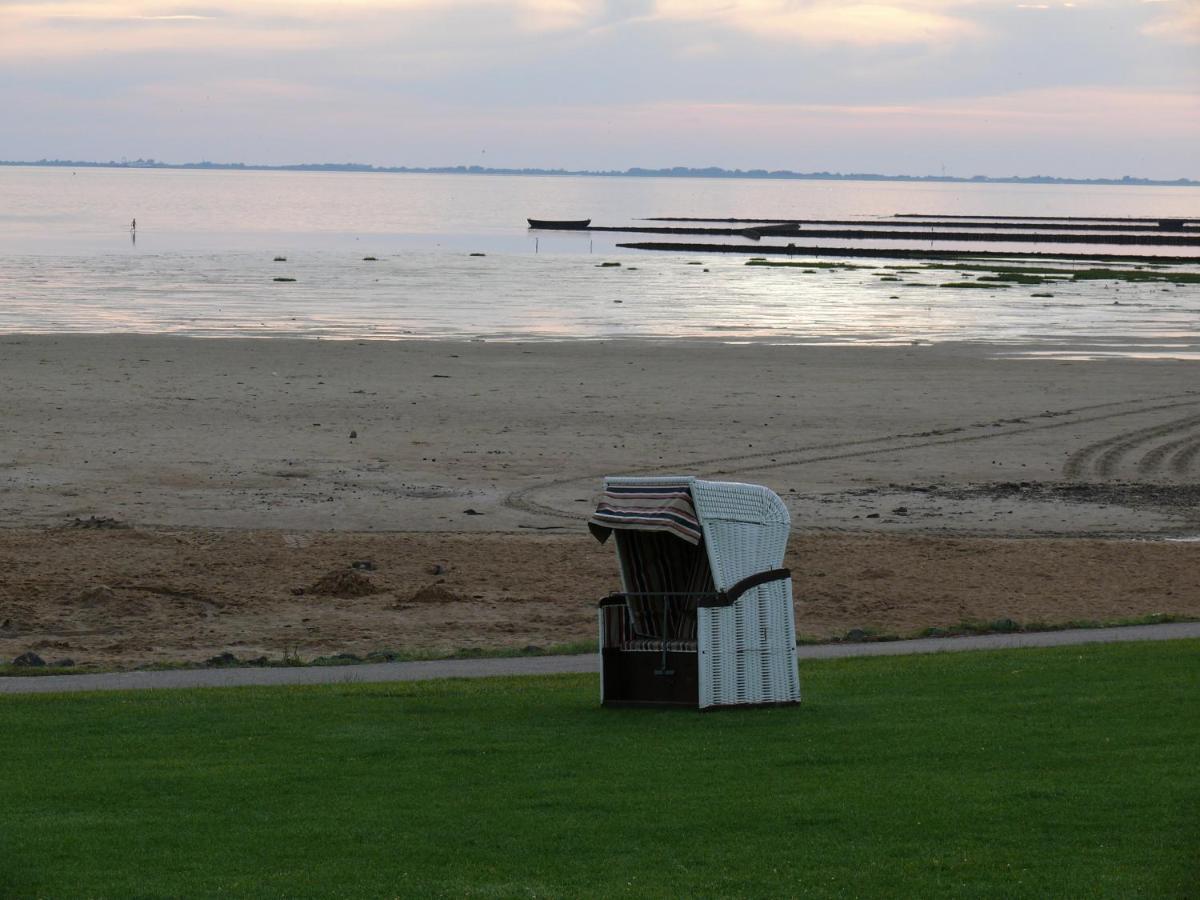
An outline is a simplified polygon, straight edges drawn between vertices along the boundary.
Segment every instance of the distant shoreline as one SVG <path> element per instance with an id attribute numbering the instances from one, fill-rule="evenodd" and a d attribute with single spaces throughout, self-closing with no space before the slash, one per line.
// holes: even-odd
<path id="1" fill-rule="evenodd" d="M 237 171 L 342 172 L 356 173 L 598 177 L 700 178 L 707 179 L 853 181 L 984 184 L 1026 184 L 1127 186 L 1200 187 L 1200 181 L 1187 178 L 1168 180 L 1123 176 L 1119 178 L 1078 178 L 1036 175 L 1032 176 L 1006 176 L 890 175 L 871 173 L 796 172 L 788 170 L 701 168 L 678 167 L 654 169 L 636 167 L 623 170 L 577 170 L 530 168 L 497 168 L 477 166 L 411 167 L 391 167 L 352 163 L 308 163 L 285 165 L 210 162 L 168 163 L 152 159 L 101 162 L 93 161 L 40 159 L 35 161 L 16 161 L 0 160 L 0 166 L 10 167 L 151 169 Z"/>

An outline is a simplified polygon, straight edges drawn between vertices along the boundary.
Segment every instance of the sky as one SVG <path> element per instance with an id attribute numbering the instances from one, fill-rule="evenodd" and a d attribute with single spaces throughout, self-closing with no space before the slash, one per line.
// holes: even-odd
<path id="1" fill-rule="evenodd" d="M 469 165 L 587 169 L 680 166 L 947 175 L 1200 178 L 1200 0 L 1078 0 L 1071 2 L 1003 2 L 999 0 L 581 0 L 95 0 L 0 0 L 0 159 L 133 159 L 266 163 L 343 162 L 414 166 Z"/>

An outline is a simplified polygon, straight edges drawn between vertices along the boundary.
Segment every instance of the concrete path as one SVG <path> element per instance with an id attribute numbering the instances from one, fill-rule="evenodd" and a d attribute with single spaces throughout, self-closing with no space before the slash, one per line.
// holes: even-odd
<path id="1" fill-rule="evenodd" d="M 408 662 L 314 667 L 205 669 L 0 678 L 0 694 L 179 688 L 399 682 L 448 678 L 585 673 L 598 673 L 598 657 L 594 654 L 582 655 Z M 1200 638 L 1200 623 L 1166 624 L 1109 628 L 868 643 L 831 644 L 802 646 L 797 650 L 800 660 L 1040 647 L 1119 642 Z"/>

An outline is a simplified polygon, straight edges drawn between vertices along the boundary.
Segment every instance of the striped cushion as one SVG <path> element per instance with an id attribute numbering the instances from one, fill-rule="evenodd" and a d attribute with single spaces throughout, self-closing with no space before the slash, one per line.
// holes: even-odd
<path id="1" fill-rule="evenodd" d="M 603 494 L 589 522 L 589 527 L 600 541 L 606 540 L 612 529 L 622 529 L 669 532 L 693 544 L 698 544 L 703 536 L 687 484 L 673 485 L 631 486 L 609 485 Z"/>

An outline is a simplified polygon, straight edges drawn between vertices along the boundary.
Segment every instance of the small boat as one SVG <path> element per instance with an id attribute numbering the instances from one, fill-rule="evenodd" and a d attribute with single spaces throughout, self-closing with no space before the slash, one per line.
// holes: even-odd
<path id="1" fill-rule="evenodd" d="M 587 229 L 590 225 L 592 219 L 576 220 L 544 220 L 529 218 L 528 221 L 530 228 L 536 229 L 559 230 L 580 230 Z"/>

